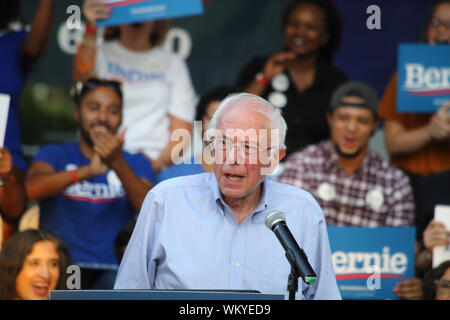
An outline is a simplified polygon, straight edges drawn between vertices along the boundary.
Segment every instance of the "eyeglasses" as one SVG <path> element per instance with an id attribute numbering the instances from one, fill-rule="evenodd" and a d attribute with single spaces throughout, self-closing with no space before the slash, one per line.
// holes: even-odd
<path id="1" fill-rule="evenodd" d="M 211 142 L 212 150 L 214 151 L 218 150 L 222 152 L 222 154 L 228 154 L 235 146 L 241 156 L 253 156 L 276 148 L 276 146 L 268 147 L 270 148 L 262 149 L 258 145 L 247 142 L 239 142 L 235 143 L 229 139 L 219 138 L 212 137 L 212 144 Z"/>
<path id="2" fill-rule="evenodd" d="M 450 280 L 445 280 L 441 279 L 439 280 L 435 280 L 434 282 L 437 286 L 445 289 L 450 290 Z"/>
<path id="3" fill-rule="evenodd" d="M 450 28 L 450 20 L 446 21 L 441 20 L 437 18 L 433 18 L 430 22 L 430 26 L 434 27 L 432 28 L 437 28 L 441 26 L 443 26 L 448 29 Z"/>
<path id="4" fill-rule="evenodd" d="M 71 94 L 76 101 L 80 101 L 82 96 L 86 95 L 90 91 L 98 87 L 103 86 L 107 87 L 111 89 L 118 94 L 122 100 L 122 83 L 114 80 L 99 79 L 97 78 L 90 78 L 85 82 L 79 81 L 74 84 L 71 89 Z"/>

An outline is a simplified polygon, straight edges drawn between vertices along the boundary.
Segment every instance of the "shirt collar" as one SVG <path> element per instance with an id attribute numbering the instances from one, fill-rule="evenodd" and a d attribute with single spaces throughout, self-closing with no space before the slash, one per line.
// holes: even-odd
<path id="1" fill-rule="evenodd" d="M 340 164 L 339 159 L 337 153 L 334 148 L 333 141 L 329 140 L 324 143 L 325 157 L 324 165 L 328 172 L 334 171 L 337 172 L 343 170 Z M 358 175 L 367 173 L 369 168 L 370 159 L 372 156 L 371 150 L 369 148 L 359 168 L 352 173 L 352 175 Z"/>
<path id="2" fill-rule="evenodd" d="M 340 165 L 338 157 L 333 145 L 333 143 L 330 139 L 323 144 L 325 158 L 324 163 L 325 168 L 329 171 L 336 170 L 336 171 L 340 169 Z"/>
<path id="3" fill-rule="evenodd" d="M 271 192 L 267 190 L 270 189 L 270 183 L 267 179 L 266 177 L 261 184 L 262 184 L 262 193 L 260 202 L 256 208 L 252 213 L 252 215 L 255 213 L 265 210 L 268 206 L 268 195 Z M 213 172 L 212 175 L 212 192 L 215 200 L 218 205 L 220 205 L 222 209 L 227 205 L 223 198 L 223 196 L 221 192 L 216 178 Z M 222 212 L 224 212 L 223 209 Z"/>

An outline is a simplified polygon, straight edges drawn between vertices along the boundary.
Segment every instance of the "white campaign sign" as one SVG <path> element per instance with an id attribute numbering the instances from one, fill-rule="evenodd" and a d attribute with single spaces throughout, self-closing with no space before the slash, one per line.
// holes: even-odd
<path id="1" fill-rule="evenodd" d="M 3 147 L 4 143 L 6 128 L 8 116 L 9 107 L 10 103 L 10 96 L 6 94 L 0 94 L 0 147 Z"/>

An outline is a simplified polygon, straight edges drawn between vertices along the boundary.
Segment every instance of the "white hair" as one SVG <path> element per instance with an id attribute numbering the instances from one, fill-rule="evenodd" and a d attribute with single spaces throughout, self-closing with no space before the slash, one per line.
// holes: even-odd
<path id="1" fill-rule="evenodd" d="M 279 129 L 279 149 L 286 149 L 285 140 L 287 129 L 287 125 L 279 109 L 274 107 L 271 103 L 259 96 L 248 93 L 234 93 L 227 96 L 220 104 L 218 108 L 215 112 L 209 124 L 208 129 L 216 129 L 219 122 L 226 112 L 231 107 L 242 106 L 264 115 L 271 121 L 268 129 Z"/>

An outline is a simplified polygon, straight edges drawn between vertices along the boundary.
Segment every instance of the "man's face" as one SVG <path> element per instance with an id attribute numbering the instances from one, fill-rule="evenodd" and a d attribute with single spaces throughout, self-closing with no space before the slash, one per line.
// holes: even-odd
<path id="1" fill-rule="evenodd" d="M 120 126 L 122 118 L 122 110 L 120 98 L 116 92 L 109 88 L 104 86 L 99 86 L 86 94 L 81 103 L 75 110 L 75 117 L 79 124 L 82 138 L 91 146 L 94 144 L 92 138 L 96 133 L 109 131 L 110 133 L 115 134 Z"/>
<path id="2" fill-rule="evenodd" d="M 331 138 L 339 154 L 344 157 L 350 158 L 355 157 L 366 150 L 370 136 L 377 126 L 377 122 L 372 112 L 366 108 L 356 107 L 349 107 L 343 106 L 335 109 L 332 113 L 328 114 L 328 121 L 331 133 Z M 343 102 L 348 103 L 365 103 L 365 99 L 355 96 L 349 96 L 342 99 Z"/>
<path id="3" fill-rule="evenodd" d="M 276 141 L 274 146 L 271 145 L 270 132 L 267 128 L 270 120 L 264 115 L 255 111 L 242 106 L 234 106 L 227 110 L 216 127 L 223 137 L 215 140 L 214 163 L 213 167 L 215 175 L 222 193 L 225 199 L 243 199 L 248 198 L 260 191 L 260 184 L 264 179 L 268 171 L 272 171 L 278 163 L 280 159 L 279 149 Z M 223 146 L 228 143 L 227 147 Z M 261 131 L 261 139 L 259 137 Z"/>

